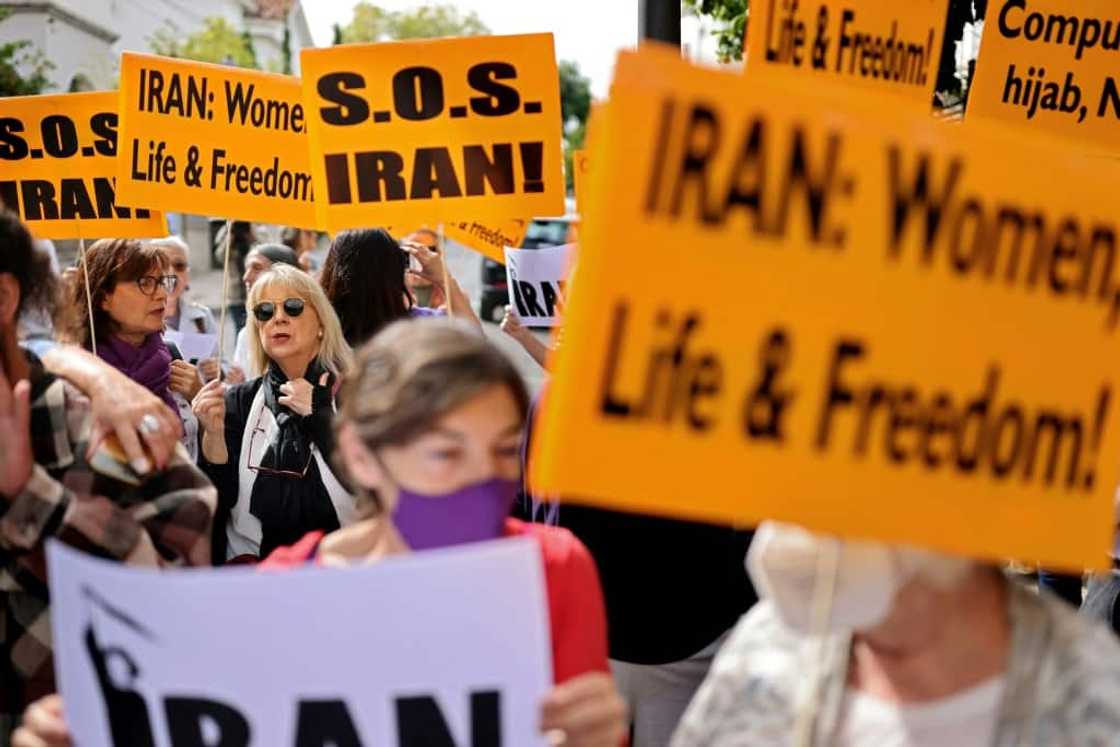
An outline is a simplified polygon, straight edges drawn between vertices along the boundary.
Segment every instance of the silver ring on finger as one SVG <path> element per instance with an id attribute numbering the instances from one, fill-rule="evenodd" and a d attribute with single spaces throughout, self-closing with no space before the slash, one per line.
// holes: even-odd
<path id="1" fill-rule="evenodd" d="M 161 429 L 160 421 L 153 415 L 149 413 L 144 415 L 139 422 L 138 429 L 141 434 L 148 435 L 153 435 L 159 433 Z"/>

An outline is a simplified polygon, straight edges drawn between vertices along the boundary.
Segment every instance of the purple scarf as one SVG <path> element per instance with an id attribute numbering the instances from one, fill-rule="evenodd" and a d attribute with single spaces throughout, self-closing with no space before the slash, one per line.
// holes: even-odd
<path id="1" fill-rule="evenodd" d="M 140 347 L 136 347 L 112 335 L 97 345 L 97 352 L 99 357 L 137 383 L 146 388 L 165 402 L 178 417 L 178 408 L 169 390 L 171 355 L 159 332 L 155 332 L 147 336 Z"/>

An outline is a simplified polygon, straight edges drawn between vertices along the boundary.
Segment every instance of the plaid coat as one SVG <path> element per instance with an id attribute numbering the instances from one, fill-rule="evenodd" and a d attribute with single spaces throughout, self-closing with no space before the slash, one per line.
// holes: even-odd
<path id="1" fill-rule="evenodd" d="M 180 449 L 165 470 L 137 486 L 94 472 L 85 458 L 92 422 L 88 400 L 69 384 L 48 374 L 33 355 L 28 354 L 31 371 L 33 474 L 21 493 L 13 497 L 0 496 L 0 744 L 7 744 L 22 711 L 29 702 L 55 690 L 49 617 L 49 599 L 44 544 L 50 536 L 100 557 L 124 560 L 146 533 L 166 565 L 208 565 L 210 560 L 210 534 L 216 495 L 208 480 Z"/>

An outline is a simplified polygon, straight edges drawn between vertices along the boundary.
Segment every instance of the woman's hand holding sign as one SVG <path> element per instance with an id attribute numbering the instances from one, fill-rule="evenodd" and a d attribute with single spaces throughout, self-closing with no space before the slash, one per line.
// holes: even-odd
<path id="1" fill-rule="evenodd" d="M 64 717 L 61 697 L 57 694 L 45 697 L 31 704 L 23 716 L 21 727 L 12 735 L 12 747 L 71 747 L 72 743 Z"/>
<path id="2" fill-rule="evenodd" d="M 192 402 L 192 409 L 203 431 L 202 440 L 202 453 L 211 464 L 224 464 L 229 459 L 225 439 L 225 397 L 226 385 L 220 380 L 216 379 L 204 385 Z"/>
<path id="3" fill-rule="evenodd" d="M 183 360 L 172 360 L 171 365 L 171 380 L 169 386 L 170 390 L 178 393 L 188 400 L 193 399 L 201 389 L 202 384 L 197 367 Z"/>
<path id="4" fill-rule="evenodd" d="M 554 744 L 566 747 L 617 747 L 625 735 L 626 714 L 627 709 L 610 676 L 604 673 L 594 672 L 575 677 L 555 687 L 543 703 L 541 728 Z"/>

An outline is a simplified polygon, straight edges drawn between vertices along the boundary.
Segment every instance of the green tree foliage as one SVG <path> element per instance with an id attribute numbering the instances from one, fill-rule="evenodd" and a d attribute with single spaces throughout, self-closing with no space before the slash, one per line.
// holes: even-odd
<path id="1" fill-rule="evenodd" d="M 573 151 L 582 147 L 585 139 L 587 119 L 589 115 L 592 99 L 590 80 L 582 74 L 577 63 L 565 60 L 559 63 L 561 106 L 563 123 L 566 187 L 573 190 L 573 172 L 572 159 Z"/>
<path id="2" fill-rule="evenodd" d="M 718 22 L 718 28 L 712 33 L 718 40 L 717 56 L 724 63 L 743 60 L 744 42 L 748 18 L 749 0 L 683 0 L 686 10 L 698 15 L 709 17 Z"/>
<path id="3" fill-rule="evenodd" d="M 355 5 L 351 21 L 343 27 L 335 26 L 335 43 L 351 43 L 374 42 L 390 39 L 388 19 L 392 14 L 373 4 L 363 1 Z"/>
<path id="4" fill-rule="evenodd" d="M 259 68 L 254 47 L 248 34 L 239 32 L 222 17 L 212 17 L 205 19 L 203 29 L 182 39 L 180 34 L 172 28 L 163 28 L 154 33 L 149 42 L 154 53 L 166 56 L 220 64 L 230 64 L 247 68 Z"/>
<path id="5" fill-rule="evenodd" d="M 31 41 L 20 40 L 0 44 L 0 97 L 41 94 L 50 84 L 47 74 L 54 66 L 43 54 L 41 50 L 33 50 Z M 11 12 L 0 9 L 0 23 Z M 21 68 L 27 72 L 20 73 Z"/>
<path id="6" fill-rule="evenodd" d="M 401 11 L 389 11 L 364 0 L 356 5 L 350 23 L 335 32 L 335 43 L 354 43 L 456 36 L 470 36 L 488 34 L 490 30 L 473 11 L 463 14 L 454 6 L 447 4 L 423 5 L 413 10 Z"/>
<path id="7" fill-rule="evenodd" d="M 489 34 L 490 30 L 473 11 L 463 15 L 452 5 L 436 5 L 434 6 L 423 6 L 412 12 L 402 12 L 395 14 L 393 27 L 395 39 L 407 39 L 455 36 L 472 36 Z"/>
<path id="8" fill-rule="evenodd" d="M 590 84 L 590 80 L 582 74 L 577 63 L 565 60 L 559 62 L 560 89 L 562 113 L 565 129 L 569 127 L 572 120 L 577 120 L 581 124 L 586 122 L 590 109 L 592 98 Z"/>

